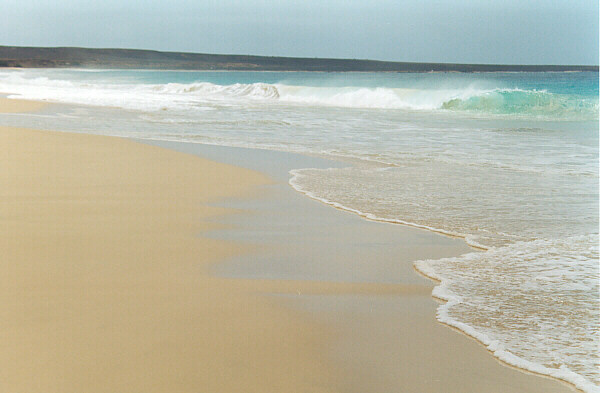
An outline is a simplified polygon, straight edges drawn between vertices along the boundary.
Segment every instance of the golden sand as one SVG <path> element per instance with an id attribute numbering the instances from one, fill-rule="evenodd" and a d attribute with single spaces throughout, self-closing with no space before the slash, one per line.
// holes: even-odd
<path id="1" fill-rule="evenodd" d="M 331 371 L 322 366 L 319 349 L 326 332 L 231 281 L 208 277 L 203 271 L 206 264 L 243 252 L 241 246 L 197 236 L 212 226 L 205 220 L 226 211 L 204 205 L 220 197 L 242 195 L 267 180 L 258 173 L 115 138 L 0 127 L 0 143 L 3 153 L 0 159 L 0 249 L 3 253 L 0 279 L 0 391 L 16 393 L 53 392 L 294 392 L 327 391 Z"/>

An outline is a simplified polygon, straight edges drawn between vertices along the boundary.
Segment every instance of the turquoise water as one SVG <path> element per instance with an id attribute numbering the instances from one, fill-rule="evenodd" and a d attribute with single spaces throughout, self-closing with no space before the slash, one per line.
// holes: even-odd
<path id="1" fill-rule="evenodd" d="M 483 342 L 495 355 L 513 365 L 566 380 L 589 392 L 600 390 L 599 349 L 600 308 L 598 244 L 598 73 L 440 73 L 420 74 L 126 71 L 14 70 L 0 72 L 0 90 L 11 96 L 69 104 L 44 114 L 0 114 L 3 124 L 159 139 L 275 149 L 323 155 L 347 163 L 346 168 L 324 169 L 299 168 L 291 173 L 290 185 L 309 196 L 370 219 L 411 225 L 460 237 L 483 250 L 456 258 L 416 262 L 418 270 L 441 281 L 434 293 L 449 301 L 438 309 L 438 318 Z"/>

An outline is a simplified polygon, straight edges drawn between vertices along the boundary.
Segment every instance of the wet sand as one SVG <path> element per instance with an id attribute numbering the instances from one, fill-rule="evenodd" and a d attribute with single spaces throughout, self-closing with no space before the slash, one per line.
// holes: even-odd
<path id="1" fill-rule="evenodd" d="M 313 283 L 313 288 L 297 285 L 296 292 L 280 291 L 279 301 L 298 310 L 306 311 L 336 332 L 330 346 L 324 349 L 336 365 L 342 369 L 344 378 L 338 385 L 343 392 L 571 392 L 576 390 L 562 381 L 525 372 L 501 363 L 480 343 L 458 331 L 436 321 L 435 315 L 438 304 L 431 296 L 433 282 L 417 273 L 412 262 L 419 259 L 450 257 L 473 251 L 463 240 L 405 226 L 368 221 L 351 213 L 335 209 L 296 192 L 287 183 L 290 169 L 310 167 L 322 168 L 344 165 L 337 162 L 295 154 L 272 151 L 171 142 L 144 141 L 152 144 L 256 170 L 267 174 L 275 182 L 264 186 L 260 197 L 229 201 L 220 205 L 243 210 L 247 213 L 219 218 L 218 222 L 230 229 L 210 232 L 206 235 L 219 239 L 232 239 L 256 246 L 253 252 L 242 256 L 229 258 L 211 268 L 212 273 L 219 276 L 262 280 L 294 280 Z M 347 285 L 344 290 L 331 290 L 333 281 Z"/>

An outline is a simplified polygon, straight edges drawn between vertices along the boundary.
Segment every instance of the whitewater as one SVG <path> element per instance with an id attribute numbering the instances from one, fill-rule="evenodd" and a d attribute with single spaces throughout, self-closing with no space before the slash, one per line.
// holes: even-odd
<path id="1" fill-rule="evenodd" d="M 479 340 L 500 359 L 515 366 L 568 381 L 586 392 L 600 392 L 600 326 L 598 172 L 598 73 L 385 74 L 349 73 L 201 72 L 98 70 L 0 70 L 0 91 L 12 98 L 34 99 L 66 104 L 38 114 L 0 114 L 3 124 L 132 137 L 263 148 L 321 155 L 347 165 L 326 169 L 298 168 L 290 173 L 290 186 L 310 197 L 372 220 L 408 225 L 464 238 L 474 251 L 460 257 L 415 262 L 416 269 L 439 282 L 432 295 L 447 301 L 438 308 L 438 319 Z"/>

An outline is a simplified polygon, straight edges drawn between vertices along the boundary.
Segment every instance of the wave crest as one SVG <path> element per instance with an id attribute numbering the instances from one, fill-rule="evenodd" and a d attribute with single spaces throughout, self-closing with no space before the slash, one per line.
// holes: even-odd
<path id="1" fill-rule="evenodd" d="M 219 85 L 205 82 L 187 84 L 171 83 L 163 85 L 156 85 L 152 88 L 156 91 L 172 94 L 190 94 L 201 97 L 223 98 L 244 97 L 267 98 L 277 99 L 280 95 L 277 86 L 265 83 L 258 83 L 246 84 L 238 83 L 231 85 Z"/>
<path id="2" fill-rule="evenodd" d="M 555 117 L 581 117 L 593 119 L 598 118 L 598 100 L 568 95 L 554 94 L 546 91 L 511 89 L 498 89 L 485 92 L 462 99 L 456 98 L 444 102 L 441 109 L 499 114 L 519 114 Z"/>

